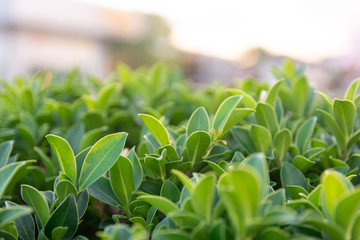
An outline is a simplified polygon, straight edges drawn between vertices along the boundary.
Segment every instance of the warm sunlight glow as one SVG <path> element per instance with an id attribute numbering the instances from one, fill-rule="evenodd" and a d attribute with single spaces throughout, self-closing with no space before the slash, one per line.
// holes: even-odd
<path id="1" fill-rule="evenodd" d="M 124 1 L 110 0 L 81 0 L 81 1 L 125 11 L 136 11 L 159 14 L 168 20 L 173 30 L 171 36 L 174 43 L 180 49 L 234 59 L 250 48 L 255 47 L 262 47 L 275 54 L 282 54 L 308 62 L 312 62 L 326 58 L 339 56 L 347 54 L 351 51 L 354 45 L 354 35 L 359 34 L 360 26 L 359 1 L 339 0 L 328 1 L 324 0 L 313 1 L 309 0 L 276 0 L 272 1 L 260 0 L 247 1 L 231 0 L 216 1 L 202 0 L 195 1 L 191 0 L 176 1 L 158 0 L 153 1 L 139 0 Z"/>

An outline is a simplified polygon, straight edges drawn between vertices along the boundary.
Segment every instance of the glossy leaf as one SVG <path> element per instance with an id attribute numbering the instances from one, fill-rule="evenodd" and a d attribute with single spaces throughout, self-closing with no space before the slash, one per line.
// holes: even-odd
<path id="1" fill-rule="evenodd" d="M 59 165 L 62 172 L 68 176 L 74 184 L 76 181 L 76 163 L 74 154 L 69 143 L 64 139 L 58 136 L 50 134 L 46 136 L 46 137 L 48 141 L 55 153 L 58 160 Z"/>
<path id="2" fill-rule="evenodd" d="M 333 104 L 333 110 L 335 119 L 343 133 L 344 133 L 346 137 L 351 136 L 353 129 L 354 122 L 355 118 L 356 110 L 354 103 L 348 100 L 340 100 L 336 99 Z"/>
<path id="3" fill-rule="evenodd" d="M 255 147 L 258 152 L 262 152 L 266 154 L 268 151 L 272 143 L 272 138 L 270 133 L 267 128 L 264 127 L 260 125 L 252 124 L 250 130 L 250 135 Z"/>
<path id="4" fill-rule="evenodd" d="M 0 169 L 6 165 L 8 164 L 8 159 L 9 161 L 10 154 L 13 148 L 14 141 L 7 141 L 0 144 Z"/>
<path id="5" fill-rule="evenodd" d="M 163 184 L 161 188 L 160 196 L 165 197 L 172 201 L 172 202 L 176 203 L 179 201 L 180 197 L 180 192 L 178 188 L 175 184 L 168 180 L 166 180 Z"/>
<path id="6" fill-rule="evenodd" d="M 102 176 L 96 181 L 91 185 L 88 187 L 88 191 L 90 195 L 99 200 L 103 202 L 116 207 L 116 206 L 121 204 L 121 203 L 113 191 L 110 182 L 111 181 L 107 178 Z"/>
<path id="7" fill-rule="evenodd" d="M 203 156 L 208 148 L 211 142 L 211 139 L 209 134 L 205 132 L 193 132 L 188 138 L 185 144 L 186 146 L 188 161 L 190 161 L 192 166 L 194 165 L 201 160 Z"/>
<path id="8" fill-rule="evenodd" d="M 201 178 L 199 182 L 196 185 L 193 192 L 191 201 L 192 203 L 193 209 L 194 209 L 196 213 L 200 214 L 207 222 L 210 222 L 211 218 L 212 207 L 215 193 L 215 179 L 214 175 L 209 175 Z"/>
<path id="9" fill-rule="evenodd" d="M 95 144 L 88 153 L 84 161 L 81 172 L 79 182 L 79 190 L 82 191 L 93 183 L 112 167 L 119 157 L 123 149 L 127 135 L 127 133 L 117 133 L 108 135 L 101 139 L 97 142 Z"/>
<path id="10" fill-rule="evenodd" d="M 154 117 L 150 115 L 144 114 L 139 114 L 139 116 L 143 121 L 151 133 L 155 138 L 160 145 L 163 146 L 169 144 L 170 144 L 170 140 L 169 135 L 166 129 L 162 123 L 157 119 Z"/>
<path id="11" fill-rule="evenodd" d="M 193 112 L 189 119 L 187 126 L 186 134 L 188 138 L 193 132 L 199 131 L 203 131 L 209 133 L 210 129 L 210 122 L 209 117 L 204 107 L 199 107 Z"/>
<path id="12" fill-rule="evenodd" d="M 258 103 L 255 110 L 256 110 L 255 115 L 256 119 L 258 123 L 259 124 L 267 128 L 270 132 L 273 138 L 279 129 L 279 127 L 275 111 L 273 107 L 269 104 L 265 103 Z"/>
<path id="13" fill-rule="evenodd" d="M 283 160 L 287 153 L 291 144 L 292 140 L 292 136 L 291 132 L 287 129 L 283 129 L 276 134 L 274 140 L 275 152 L 280 162 Z"/>
<path id="14" fill-rule="evenodd" d="M 314 129 L 317 119 L 316 117 L 313 117 L 309 119 L 300 126 L 298 133 L 297 133 L 295 142 L 299 149 L 302 154 L 304 152 L 309 141 L 313 133 Z"/>
<path id="15" fill-rule="evenodd" d="M 39 219 L 43 227 L 45 225 L 48 220 L 50 215 L 50 211 L 45 197 L 44 194 L 39 191 L 33 187 L 28 185 L 22 185 L 21 188 L 21 196 L 28 206 L 31 206 L 34 210 L 35 213 Z"/>
<path id="16" fill-rule="evenodd" d="M 171 212 L 174 211 L 178 210 L 178 209 L 175 204 L 168 199 L 164 197 L 157 196 L 151 195 L 144 195 L 137 198 L 140 200 L 142 200 L 149 203 L 157 208 L 166 215 Z"/>

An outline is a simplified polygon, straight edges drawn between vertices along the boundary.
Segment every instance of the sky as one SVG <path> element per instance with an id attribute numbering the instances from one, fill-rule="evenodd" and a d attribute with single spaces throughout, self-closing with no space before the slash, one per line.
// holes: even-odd
<path id="1" fill-rule="evenodd" d="M 184 0 L 180 1 L 168 0 L 78 0 L 100 6 L 118 9 L 124 11 L 131 11 L 147 13 L 154 13 L 164 17 L 169 23 L 172 28 L 171 38 L 175 46 L 181 49 L 228 59 L 235 59 L 248 50 L 255 47 L 261 47 L 274 54 L 285 55 L 307 62 L 314 62 L 328 58 L 342 56 L 350 54 L 356 43 L 353 36 L 360 36 L 360 1 L 354 0 L 252 0 L 245 1 L 241 0 L 224 0 L 220 1 L 206 0 Z"/>

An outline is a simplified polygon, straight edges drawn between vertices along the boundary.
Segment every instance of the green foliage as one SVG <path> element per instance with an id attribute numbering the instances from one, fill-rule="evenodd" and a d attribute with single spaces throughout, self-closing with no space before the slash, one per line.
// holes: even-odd
<path id="1" fill-rule="evenodd" d="M 183 81 L 179 72 L 162 64 L 133 71 L 124 65 L 105 84 L 92 76 L 84 83 L 75 70 L 59 82 L 47 72 L 39 73 L 30 82 L 19 78 L 11 84 L 2 81 L 0 116 L 0 239 L 74 239 L 83 240 L 96 238 L 107 239 L 257 239 L 360 239 L 360 168 L 359 79 L 355 80 L 342 98 L 333 99 L 320 92 L 318 97 L 304 75 L 303 69 L 287 59 L 281 68 L 274 69 L 273 73 L 280 80 L 272 86 L 248 80 L 229 86 L 214 85 L 195 90 L 193 85 Z"/>

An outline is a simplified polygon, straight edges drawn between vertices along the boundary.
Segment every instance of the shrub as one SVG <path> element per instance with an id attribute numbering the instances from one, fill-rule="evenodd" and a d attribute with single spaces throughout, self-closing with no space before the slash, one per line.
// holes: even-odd
<path id="1" fill-rule="evenodd" d="M 3 82 L 1 114 L 0 145 L 0 239 L 93 239 L 96 235 L 103 239 L 247 239 L 360 239 L 360 193 L 358 188 L 360 159 L 359 150 L 360 125 L 357 116 L 359 102 L 358 91 L 360 79 L 353 81 L 342 99 L 332 99 L 324 94 L 316 92 L 308 83 L 301 69 L 297 69 L 292 61 L 285 61 L 283 67 L 273 71 L 280 80 L 270 88 L 263 84 L 255 85 L 253 92 L 246 88 L 218 86 L 193 91 L 191 84 L 183 81 L 177 71 L 159 64 L 149 70 L 143 69 L 132 71 L 122 64 L 115 75 L 106 85 L 93 78 L 87 83 L 78 82 L 74 72 L 59 87 L 49 84 L 49 75 L 35 77 L 32 81 L 17 80 L 13 85 Z M 260 98 L 260 92 L 267 90 L 265 99 Z M 68 92 L 75 85 L 77 89 Z"/>

